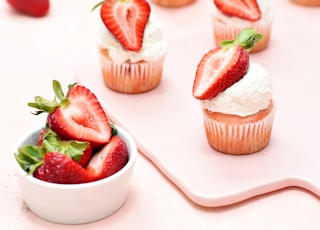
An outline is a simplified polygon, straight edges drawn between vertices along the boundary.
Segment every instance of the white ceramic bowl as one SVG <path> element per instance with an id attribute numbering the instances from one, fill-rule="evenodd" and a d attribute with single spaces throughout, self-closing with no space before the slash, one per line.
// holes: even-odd
<path id="1" fill-rule="evenodd" d="M 31 175 L 27 175 L 14 158 L 14 154 L 12 155 L 17 177 L 24 196 L 24 200 L 31 211 L 40 217 L 49 221 L 64 224 L 79 224 L 91 222 L 104 218 L 118 210 L 126 201 L 129 193 L 131 177 L 133 172 L 133 168 L 137 153 L 137 147 L 133 138 L 122 128 L 116 126 L 119 135 L 126 142 L 129 152 L 129 159 L 127 164 L 120 171 L 109 177 L 98 181 L 83 184 L 67 185 L 50 183 L 39 180 Z M 18 144 L 14 151 L 16 153 L 19 146 L 27 144 L 36 144 L 39 132 L 42 127 L 40 127 L 25 136 Z"/>

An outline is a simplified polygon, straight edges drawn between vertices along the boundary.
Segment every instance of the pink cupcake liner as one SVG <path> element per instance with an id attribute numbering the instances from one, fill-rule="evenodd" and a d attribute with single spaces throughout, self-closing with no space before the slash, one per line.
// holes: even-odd
<path id="1" fill-rule="evenodd" d="M 158 86 L 161 80 L 164 61 L 164 56 L 155 61 L 144 61 L 133 63 L 128 62 L 124 63 L 115 63 L 111 60 L 104 57 L 104 55 L 100 55 L 100 60 L 103 78 L 106 86 L 115 91 L 125 93 L 140 93 L 148 91 Z"/>
<path id="2" fill-rule="evenodd" d="M 248 154 L 253 153 L 259 151 L 268 145 L 272 129 L 275 112 L 275 108 L 273 108 L 272 111 L 263 118 L 259 120 L 250 122 L 237 124 L 218 121 L 213 119 L 206 114 L 207 112 L 203 110 L 204 125 L 206 132 L 207 138 L 210 145 L 215 149 L 219 151 L 224 153 L 235 154 Z"/>

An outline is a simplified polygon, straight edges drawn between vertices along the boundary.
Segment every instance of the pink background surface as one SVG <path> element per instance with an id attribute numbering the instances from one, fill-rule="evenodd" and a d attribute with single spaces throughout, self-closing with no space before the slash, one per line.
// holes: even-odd
<path id="1" fill-rule="evenodd" d="M 175 89 L 178 93 L 171 103 L 179 100 L 181 104 L 178 108 L 191 108 L 187 113 L 194 115 L 194 120 L 186 116 L 188 125 L 180 132 L 173 127 L 168 128 L 172 135 L 201 143 L 192 148 L 203 148 L 204 153 L 184 161 L 183 154 L 168 157 L 168 145 L 155 150 L 148 147 L 157 145 L 162 133 L 148 130 L 150 139 L 144 139 L 144 135 L 136 132 L 140 123 L 131 121 L 138 118 L 134 113 L 132 117 L 121 116 L 112 118 L 130 129 L 140 144 L 145 143 L 144 154 L 139 154 L 132 182 L 132 190 L 127 202 L 117 213 L 103 220 L 81 226 L 68 226 L 51 223 L 38 218 L 25 207 L 13 170 L 11 158 L 16 142 L 22 135 L 36 124 L 43 122 L 43 118 L 32 116 L 26 104 L 37 95 L 52 97 L 51 82 L 53 78 L 58 79 L 64 85 L 75 81 L 75 71 L 84 69 L 89 72 L 94 71 L 97 60 L 95 46 L 95 21 L 98 20 L 97 12 L 89 12 L 96 1 L 56 0 L 52 4 L 50 13 L 46 18 L 35 19 L 20 15 L 11 10 L 5 2 L 0 3 L 0 25 L 1 63 L 0 74 L 4 80 L 0 92 L 2 100 L 0 125 L 1 129 L 2 156 L 0 171 L 0 222 L 7 229 L 139 229 L 207 229 L 212 226 L 218 229 L 313 229 L 320 225 L 319 180 L 317 138 L 319 110 L 318 102 L 320 97 L 317 85 L 318 63 L 316 54 L 320 51 L 320 46 L 316 40 L 319 36 L 320 8 L 304 8 L 285 0 L 273 1 L 276 14 L 270 47 L 261 53 L 252 55 L 252 60 L 263 65 L 269 70 L 274 82 L 274 95 L 278 106 L 271 145 L 261 153 L 239 159 L 215 153 L 209 156 L 202 132 L 202 121 L 198 104 L 191 97 L 191 81 L 193 77 L 194 65 L 205 51 L 211 47 L 210 1 L 200 0 L 191 6 L 179 9 L 166 9 L 152 5 L 152 9 L 162 21 L 164 31 L 170 46 L 164 73 L 164 80 L 159 88 L 151 94 L 150 100 L 157 95 L 165 95 L 158 102 L 167 101 Z M 160 122 L 175 120 L 182 111 L 161 111 L 154 114 L 163 118 Z M 219 179 L 219 184 L 213 185 L 208 182 L 207 166 L 212 163 L 222 176 L 213 175 L 213 179 Z M 214 188 L 223 203 L 237 203 L 221 207 L 205 207 L 202 205 L 221 206 L 212 193 L 205 195 L 203 191 Z M 177 180 L 185 170 L 184 163 L 189 165 L 187 180 Z M 186 79 L 181 88 L 176 88 L 179 78 L 174 75 L 185 75 Z M 172 104 L 160 104 L 157 108 L 177 108 Z M 89 77 L 88 86 L 94 89 L 102 85 L 90 84 L 93 80 Z M 229 184 L 225 177 L 242 179 Z M 188 131 L 197 130 L 199 135 L 185 135 Z M 247 187 L 254 178 L 254 187 L 249 187 L 249 191 L 241 189 Z M 119 110 L 112 110 L 110 115 L 118 114 Z M 108 101 L 103 100 L 103 104 L 107 107 Z M 239 197 L 239 188 L 244 195 Z M 185 65 L 186 69 L 177 68 Z M 188 178 L 194 175 L 191 182 Z M 186 51 L 190 56 L 182 54 Z M 164 89 L 170 93 L 164 94 Z M 97 95 L 101 93 L 97 88 Z"/>

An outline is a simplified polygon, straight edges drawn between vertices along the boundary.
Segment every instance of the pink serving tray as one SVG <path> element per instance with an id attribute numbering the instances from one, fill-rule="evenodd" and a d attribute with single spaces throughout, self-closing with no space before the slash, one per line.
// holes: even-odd
<path id="1" fill-rule="evenodd" d="M 319 85 L 320 81 L 319 64 L 320 43 L 314 41 L 320 37 L 320 31 L 311 31 L 312 27 L 303 27 L 304 33 L 294 26 L 286 26 L 290 21 L 284 17 L 273 27 L 272 41 L 268 49 L 256 54 L 251 54 L 251 60 L 262 65 L 270 72 L 274 86 L 274 96 L 277 106 L 271 141 L 267 148 L 258 153 L 244 156 L 234 156 L 218 153 L 208 145 L 204 131 L 201 110 L 198 102 L 192 96 L 192 86 L 197 64 L 204 53 L 213 47 L 212 35 L 209 30 L 183 39 L 169 42 L 169 50 L 166 59 L 162 82 L 159 87 L 150 92 L 137 95 L 129 95 L 113 92 L 104 86 L 98 61 L 93 61 L 82 65 L 76 72 L 76 79 L 82 84 L 93 90 L 105 108 L 111 120 L 129 131 L 134 137 L 142 153 L 147 157 L 194 202 L 200 205 L 209 207 L 229 205 L 255 196 L 289 186 L 300 186 L 320 196 L 320 152 L 318 147 L 320 124 L 320 94 Z"/>

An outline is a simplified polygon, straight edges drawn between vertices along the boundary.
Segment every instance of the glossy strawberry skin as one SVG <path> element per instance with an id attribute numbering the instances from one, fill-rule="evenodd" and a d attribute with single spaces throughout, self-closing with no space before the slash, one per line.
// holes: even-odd
<path id="1" fill-rule="evenodd" d="M 238 45 L 228 49 L 216 48 L 212 50 L 205 54 L 198 65 L 194 82 L 193 87 L 193 96 L 197 99 L 202 100 L 209 99 L 213 98 L 226 89 L 241 79 L 246 73 L 248 69 L 249 65 L 249 56 L 247 52 L 241 47 Z"/>
<path id="2" fill-rule="evenodd" d="M 88 89 L 77 84 L 70 89 L 67 96 L 69 103 L 57 108 L 52 112 L 48 114 L 47 121 L 49 127 L 53 130 L 63 139 L 85 141 L 90 142 L 93 148 L 97 148 L 107 144 L 111 137 L 111 128 L 107 116 L 95 95 Z"/>
<path id="3" fill-rule="evenodd" d="M 34 17 L 41 17 L 45 16 L 48 12 L 50 7 L 50 3 L 49 0 L 7 0 L 8 3 L 15 9 L 20 12 L 30 15 Z"/>
<path id="4" fill-rule="evenodd" d="M 125 166 L 128 161 L 128 150 L 126 145 L 122 138 L 117 135 L 112 137 L 109 143 L 93 156 L 86 168 L 87 171 L 93 181 L 105 178 L 114 174 L 120 170 Z"/>
<path id="5" fill-rule="evenodd" d="M 44 162 L 33 174 L 34 177 L 47 182 L 62 184 L 74 184 L 85 183 L 90 182 L 90 178 L 86 170 L 72 159 L 66 155 L 56 152 L 47 152 L 44 158 Z"/>
<path id="6" fill-rule="evenodd" d="M 43 139 L 46 132 L 47 134 L 47 129 L 42 129 L 39 134 L 37 144 L 39 146 L 41 146 L 43 142 Z"/>
<path id="7" fill-rule="evenodd" d="M 109 0 L 104 2 L 101 6 L 100 14 L 103 22 L 108 29 L 114 36 L 122 45 L 126 50 L 135 51 L 139 51 L 142 46 L 144 31 L 149 18 L 151 9 L 150 6 L 146 0 L 130 0 L 126 1 L 116 0 Z"/>
<path id="8" fill-rule="evenodd" d="M 245 0 L 241 1 L 237 0 L 213 0 L 217 8 L 227 15 L 231 16 L 235 16 L 241 18 L 252 21 L 256 21 L 260 19 L 261 17 L 261 12 L 258 4 L 256 0 Z"/>
<path id="9" fill-rule="evenodd" d="M 83 167 L 85 167 L 87 165 L 90 160 L 92 156 L 93 152 L 92 145 L 91 147 L 90 143 L 83 153 L 82 157 L 80 159 L 77 163 Z"/>

